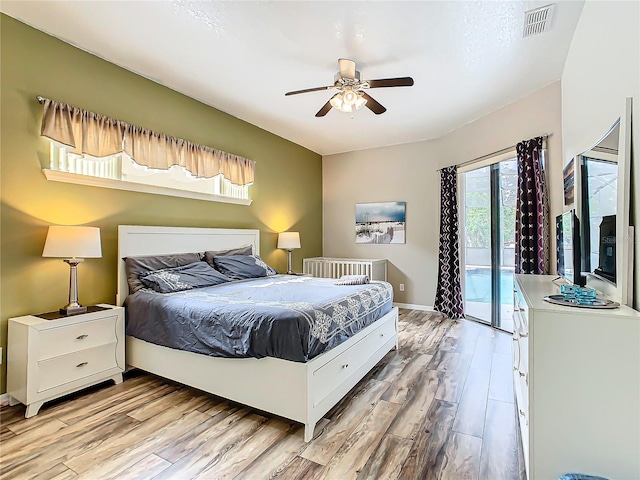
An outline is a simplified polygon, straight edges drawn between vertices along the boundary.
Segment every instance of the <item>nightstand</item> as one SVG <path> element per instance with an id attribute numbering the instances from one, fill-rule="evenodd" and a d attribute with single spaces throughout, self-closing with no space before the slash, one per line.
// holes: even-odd
<path id="1" fill-rule="evenodd" d="M 70 316 L 65 316 L 56 312 L 10 318 L 8 326 L 7 361 L 7 388 L 11 406 L 21 402 L 27 406 L 25 417 L 29 418 L 37 414 L 44 402 L 110 379 L 117 384 L 122 382 L 122 373 L 125 368 L 125 353 L 124 308 L 103 304 L 89 307 L 87 313 Z"/>

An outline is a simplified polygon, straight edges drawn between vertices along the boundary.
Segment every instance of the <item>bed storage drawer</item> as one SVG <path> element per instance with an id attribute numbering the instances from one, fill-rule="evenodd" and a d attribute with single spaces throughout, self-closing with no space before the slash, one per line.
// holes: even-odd
<path id="1" fill-rule="evenodd" d="M 370 357 L 372 352 L 376 352 L 380 348 L 381 348 L 394 337 L 395 331 L 395 326 L 394 322 L 386 322 L 379 325 L 347 350 L 341 355 L 331 360 L 313 372 L 315 387 L 312 393 L 313 404 L 316 405 L 329 395 L 335 387 L 354 373 L 361 367 L 366 364 Z"/>

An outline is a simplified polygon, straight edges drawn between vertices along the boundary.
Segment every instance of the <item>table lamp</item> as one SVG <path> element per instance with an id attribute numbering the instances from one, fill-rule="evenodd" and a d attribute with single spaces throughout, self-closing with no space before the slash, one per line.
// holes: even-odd
<path id="1" fill-rule="evenodd" d="M 63 258 L 65 262 L 69 264 L 70 268 L 69 303 L 59 311 L 66 315 L 73 315 L 86 312 L 87 308 L 78 303 L 77 265 L 87 258 L 101 258 L 101 252 L 100 229 L 96 227 L 78 226 L 50 226 L 48 232 L 42 256 L 47 257 Z"/>
<path id="2" fill-rule="evenodd" d="M 300 239 L 299 232 L 284 232 L 280 233 L 279 232 L 277 248 L 287 250 L 288 254 L 288 265 L 287 274 L 293 274 L 292 267 L 292 250 L 297 249 L 301 247 L 300 243 Z"/>

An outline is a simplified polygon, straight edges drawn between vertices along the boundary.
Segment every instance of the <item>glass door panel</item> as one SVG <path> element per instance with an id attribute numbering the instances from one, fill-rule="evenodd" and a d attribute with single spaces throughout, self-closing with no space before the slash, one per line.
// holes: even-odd
<path id="1" fill-rule="evenodd" d="M 464 241 L 464 291 L 465 313 L 468 317 L 507 331 L 513 331 L 513 291 L 515 256 L 515 203 L 517 183 L 517 165 L 515 159 L 494 164 L 464 173 L 462 184 L 464 200 L 463 224 L 462 229 Z"/>
<path id="2" fill-rule="evenodd" d="M 517 189 L 517 163 L 515 159 L 498 163 L 500 194 L 498 209 L 500 222 L 499 229 L 500 234 L 499 245 L 499 266 L 497 270 L 500 288 L 498 316 L 495 326 L 509 332 L 513 332 L 513 309 L 514 301 L 513 297 L 514 287 L 515 255 L 515 216 Z"/>
<path id="3" fill-rule="evenodd" d="M 464 173 L 464 197 L 465 201 L 463 231 L 465 253 L 464 284 L 465 314 L 486 323 L 491 323 L 492 315 L 491 249 L 491 197 L 490 166 Z"/>

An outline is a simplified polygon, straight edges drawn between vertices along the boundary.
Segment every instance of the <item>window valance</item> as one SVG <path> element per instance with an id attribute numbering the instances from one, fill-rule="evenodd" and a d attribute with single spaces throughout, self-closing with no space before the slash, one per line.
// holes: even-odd
<path id="1" fill-rule="evenodd" d="M 210 178 L 220 174 L 232 183 L 238 185 L 246 185 L 254 182 L 255 161 L 185 140 L 149 130 L 69 105 L 60 103 L 49 99 L 41 99 L 44 107 L 41 129 L 41 135 L 73 148 L 72 153 L 86 154 L 96 157 L 103 157 L 125 151 L 137 164 L 157 169 L 168 169 L 175 165 L 183 167 L 197 177 Z"/>

